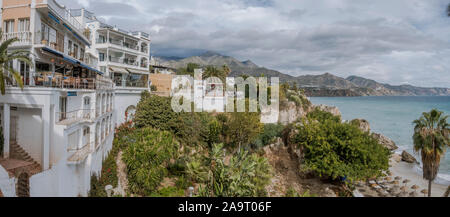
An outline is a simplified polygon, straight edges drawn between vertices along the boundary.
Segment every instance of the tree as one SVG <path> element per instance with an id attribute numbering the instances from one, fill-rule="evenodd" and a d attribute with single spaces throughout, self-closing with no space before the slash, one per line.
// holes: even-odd
<path id="1" fill-rule="evenodd" d="M 256 112 L 233 112 L 229 118 L 226 124 L 227 133 L 226 131 L 227 141 L 232 145 L 236 146 L 240 149 L 241 145 L 246 145 L 256 140 L 261 132 L 264 126 L 260 123 L 260 114 Z"/>
<path id="2" fill-rule="evenodd" d="M 414 126 L 413 143 L 414 141 L 414 151 L 420 153 L 421 155 L 423 166 L 423 178 L 428 180 L 428 196 L 431 197 L 431 189 L 432 181 L 436 178 L 439 168 L 441 158 L 445 152 L 445 148 L 449 145 L 449 138 L 450 126 L 447 122 L 447 116 L 443 116 L 443 112 L 433 109 L 429 113 L 424 112 L 421 117 L 413 122 Z"/>
<path id="3" fill-rule="evenodd" d="M 381 176 L 383 172 L 389 170 L 389 161 L 390 151 L 384 147 L 375 139 L 355 126 L 349 123 L 342 123 L 338 121 L 330 114 L 326 120 L 324 115 L 317 117 L 323 120 L 314 119 L 315 115 L 303 120 L 301 125 L 296 126 L 298 131 L 293 139 L 294 143 L 299 145 L 304 161 L 301 167 L 301 171 L 310 172 L 334 180 L 342 178 L 352 181 L 361 180 Z M 288 141 L 289 132 L 288 134 L 285 140 Z"/>
<path id="4" fill-rule="evenodd" d="M 27 51 L 19 50 L 8 53 L 8 49 L 10 45 L 19 40 L 18 38 L 11 38 L 1 43 L 0 48 L 0 91 L 3 96 L 5 93 L 6 85 L 6 81 L 12 82 L 13 78 L 15 80 L 20 88 L 23 89 L 23 82 L 19 72 L 18 72 L 9 64 L 14 60 L 19 60 L 24 62 L 31 66 L 32 65 L 31 61 L 29 57 L 29 52 Z M 3 34 L 0 30 L 0 38 L 3 38 Z"/>

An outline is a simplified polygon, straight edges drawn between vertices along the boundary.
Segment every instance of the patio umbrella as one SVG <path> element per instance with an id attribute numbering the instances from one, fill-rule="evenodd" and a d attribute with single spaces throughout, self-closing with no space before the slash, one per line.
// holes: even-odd
<path id="1" fill-rule="evenodd" d="M 414 185 L 410 188 L 414 190 L 416 190 L 414 192 L 416 192 L 417 189 L 421 188 L 420 187 L 416 185 Z"/>
<path id="2" fill-rule="evenodd" d="M 418 197 L 418 194 L 414 191 L 410 193 L 409 196 L 412 197 Z"/>
<path id="3" fill-rule="evenodd" d="M 424 198 L 428 193 L 428 190 L 424 189 L 420 192 L 424 194 Z"/>
<path id="4" fill-rule="evenodd" d="M 403 182 L 403 185 L 404 183 L 406 187 L 407 183 L 409 183 L 411 181 L 409 179 L 405 179 Z"/>
<path id="5" fill-rule="evenodd" d="M 408 197 L 408 193 L 406 192 L 402 192 L 397 195 L 399 197 Z"/>
<path id="6" fill-rule="evenodd" d="M 389 182 L 390 181 L 393 179 L 390 177 L 386 177 L 385 180 Z"/>

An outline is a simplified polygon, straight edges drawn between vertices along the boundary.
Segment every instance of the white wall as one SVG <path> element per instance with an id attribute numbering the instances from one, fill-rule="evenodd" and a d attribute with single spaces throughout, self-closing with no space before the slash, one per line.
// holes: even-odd
<path id="1" fill-rule="evenodd" d="M 9 178 L 8 172 L 0 165 L 0 189 L 2 193 L 5 197 L 14 197 L 16 196 L 15 185 L 15 178 Z"/>
<path id="2" fill-rule="evenodd" d="M 130 90 L 122 89 L 120 90 L 116 90 L 116 91 L 113 108 L 115 110 L 116 122 L 117 126 L 118 126 L 125 122 L 125 112 L 127 108 L 131 105 L 137 106 L 138 102 L 140 101 L 141 95 L 142 89 L 136 90 Z"/>
<path id="3" fill-rule="evenodd" d="M 41 119 L 42 113 L 41 109 L 26 108 L 22 108 L 18 107 L 16 111 L 11 110 L 11 116 L 17 116 L 17 142 L 34 160 L 40 164 L 42 164 L 42 152 L 43 142 L 42 117 Z"/>

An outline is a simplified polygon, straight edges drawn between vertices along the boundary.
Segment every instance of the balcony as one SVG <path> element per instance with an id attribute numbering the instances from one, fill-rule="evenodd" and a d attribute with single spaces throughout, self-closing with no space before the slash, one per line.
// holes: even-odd
<path id="1" fill-rule="evenodd" d="M 109 41 L 103 39 L 97 38 L 96 40 L 96 44 L 108 44 L 116 48 L 134 53 L 138 53 L 138 52 L 142 53 L 147 54 L 148 49 L 147 47 L 143 47 L 142 49 L 136 44 L 129 43 L 122 40 L 114 39 L 110 38 Z"/>
<path id="2" fill-rule="evenodd" d="M 58 4 L 55 0 L 47 0 L 47 3 L 48 7 L 52 9 L 58 15 L 65 20 L 71 25 L 77 29 L 78 31 L 83 32 L 84 29 L 81 23 L 79 23 L 75 17 L 63 6 Z"/>
<path id="3" fill-rule="evenodd" d="M 57 120 L 59 121 L 55 122 L 60 125 L 68 125 L 84 121 L 90 121 L 94 119 L 94 110 L 92 109 L 79 109 L 81 110 L 77 110 L 69 112 L 56 112 Z"/>
<path id="4" fill-rule="evenodd" d="M 124 64 L 122 65 L 130 66 L 139 67 L 140 65 L 138 61 L 132 59 L 128 59 L 115 57 L 109 57 L 109 61 L 113 63 Z"/>
<path id="5" fill-rule="evenodd" d="M 6 42 L 4 41 L 11 39 L 16 38 L 19 40 L 15 42 L 10 46 L 31 46 L 32 44 L 32 33 L 30 32 L 13 32 L 11 33 L 3 33 L 2 37 L 1 42 Z"/>
<path id="6" fill-rule="evenodd" d="M 68 152 L 69 156 L 67 160 L 67 163 L 70 164 L 78 164 L 84 161 L 88 156 L 91 152 L 90 143 L 86 143 L 84 147 L 74 150 L 68 149 Z"/>

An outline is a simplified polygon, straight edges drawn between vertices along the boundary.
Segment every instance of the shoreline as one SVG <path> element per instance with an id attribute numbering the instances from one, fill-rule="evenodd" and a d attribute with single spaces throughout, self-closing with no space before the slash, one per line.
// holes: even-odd
<path id="1" fill-rule="evenodd" d="M 389 168 L 392 173 L 393 177 L 399 176 L 403 179 L 407 179 L 411 181 L 406 186 L 410 188 L 412 185 L 416 185 L 420 187 L 417 191 L 419 195 L 424 196 L 419 192 L 423 189 L 428 189 L 428 181 L 424 179 L 421 175 L 416 172 L 416 163 L 409 163 L 401 161 L 401 157 L 398 153 L 394 153 L 390 160 L 390 168 Z M 432 186 L 432 191 L 431 193 L 432 197 L 442 197 L 448 187 L 448 185 L 439 184 L 433 181 Z"/>

